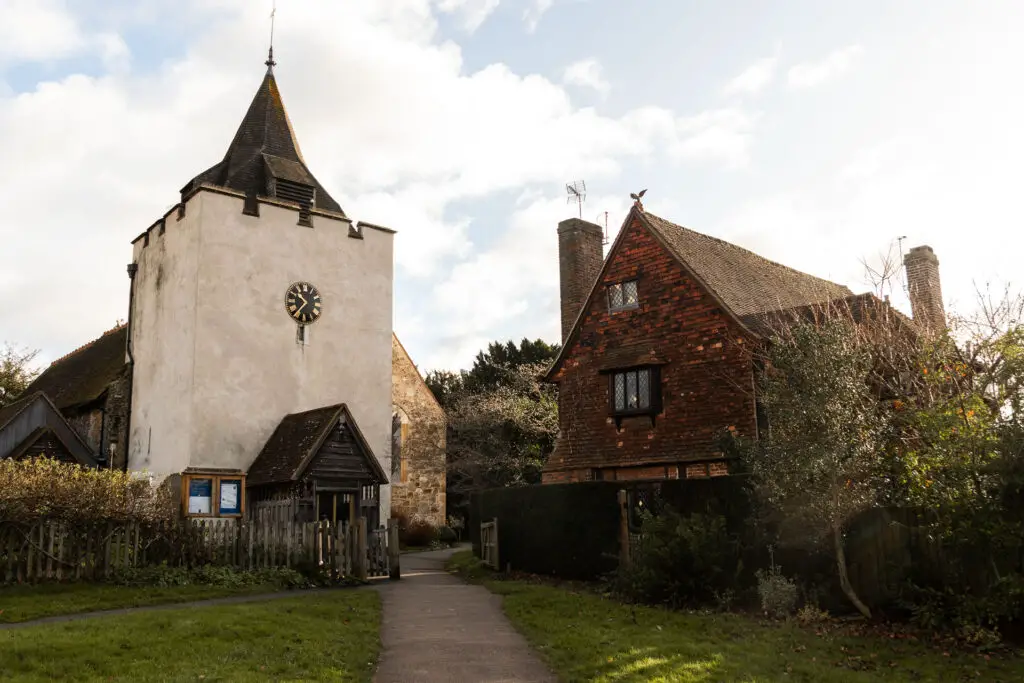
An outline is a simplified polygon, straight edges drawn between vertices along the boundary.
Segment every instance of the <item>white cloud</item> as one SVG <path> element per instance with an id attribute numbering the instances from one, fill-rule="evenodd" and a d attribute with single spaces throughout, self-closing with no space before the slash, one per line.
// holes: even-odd
<path id="1" fill-rule="evenodd" d="M 507 229 L 495 243 L 455 267 L 433 290 L 436 344 L 434 353 L 424 359 L 425 368 L 467 367 L 478 350 L 497 338 L 542 338 L 552 343 L 560 339 L 560 319 L 557 223 L 574 214 L 574 208 L 567 208 L 564 196 L 551 196 L 528 192 L 520 196 L 516 209 L 509 217 Z M 589 196 L 584 207 L 584 219 L 596 220 L 587 215 L 588 208 L 601 207 L 609 211 L 609 222 L 620 221 L 629 207 L 622 196 Z M 617 223 L 609 226 L 612 233 L 619 228 Z"/>
<path id="2" fill-rule="evenodd" d="M 469 235 L 479 217 L 453 212 L 460 203 L 526 187 L 555 187 L 580 174 L 595 182 L 613 177 L 627 160 L 662 156 L 693 162 L 732 163 L 744 154 L 750 126 L 738 112 L 682 117 L 664 108 L 642 107 L 616 117 L 574 107 L 563 86 L 537 75 L 520 75 L 501 63 L 468 72 L 457 44 L 441 40 L 429 0 L 376 0 L 369 4 L 309 0 L 279 17 L 275 42 L 278 82 L 310 168 L 352 217 L 397 228 L 396 266 L 405 277 L 436 278 L 442 272 L 460 273 L 465 283 L 473 273 L 500 272 L 515 281 L 520 266 L 500 265 L 501 255 L 479 250 Z M 221 157 L 262 76 L 267 13 L 245 0 L 194 1 L 168 6 L 155 20 L 201 27 L 180 57 L 164 62 L 156 71 L 138 71 L 121 39 L 110 30 L 83 39 L 107 57 L 109 72 L 97 78 L 71 74 L 18 94 L 0 92 L 0 146 L 10 167 L 19 169 L 0 185 L 0 243 L 17 255 L 0 287 L 0 328 L 16 342 L 42 348 L 50 359 L 111 327 L 126 312 L 129 242 L 176 201 L 179 187 Z M 510 290 L 493 288 L 491 299 L 506 316 L 521 305 Z M 464 345 L 483 327 L 450 327 Z M 460 319 L 462 307 L 452 298 L 441 315 Z M 0 26 L 9 26 L 9 4 L 0 5 Z M 26 310 L 23 304 L 30 295 L 37 304 Z"/>
<path id="3" fill-rule="evenodd" d="M 755 94 L 761 91 L 771 83 L 774 77 L 778 62 L 778 58 L 773 56 L 756 60 L 742 72 L 727 83 L 723 90 L 723 94 L 727 96 L 742 94 Z"/>
<path id="4" fill-rule="evenodd" d="M 527 26 L 528 32 L 533 33 L 537 28 L 541 19 L 544 15 L 554 4 L 554 0 L 528 0 L 529 4 L 523 13 L 523 19 Z"/>
<path id="5" fill-rule="evenodd" d="M 799 63 L 788 70 L 788 84 L 794 88 L 805 88 L 817 86 L 835 78 L 849 70 L 863 54 L 864 50 L 861 45 L 853 45 L 834 51 L 820 61 Z"/>
<path id="6" fill-rule="evenodd" d="M 595 59 L 590 58 L 577 61 L 567 66 L 562 77 L 564 83 L 592 89 L 603 95 L 607 95 L 610 89 L 610 85 L 603 75 L 601 64 Z"/>
<path id="7" fill-rule="evenodd" d="M 131 56 L 130 50 L 119 34 L 109 32 L 98 34 L 94 40 L 106 69 L 111 72 L 122 72 L 128 68 Z"/>
<path id="8" fill-rule="evenodd" d="M 74 54 L 85 46 L 86 39 L 73 15 L 68 12 L 63 3 L 56 0 L 4 0 L 0 13 L 0 66 L 9 61 L 44 61 L 62 58 Z"/>
<path id="9" fill-rule="evenodd" d="M 669 148 L 669 153 L 678 159 L 722 162 L 733 168 L 745 166 L 749 161 L 749 154 L 753 131 L 760 116 L 735 108 L 708 111 L 691 117 L 680 118 L 676 122 L 676 128 L 682 133 Z"/>
<path id="10" fill-rule="evenodd" d="M 471 33 L 477 30 L 499 5 L 500 0 L 439 0 L 438 7 L 441 11 L 448 13 L 455 13 L 461 15 L 464 29 Z"/>

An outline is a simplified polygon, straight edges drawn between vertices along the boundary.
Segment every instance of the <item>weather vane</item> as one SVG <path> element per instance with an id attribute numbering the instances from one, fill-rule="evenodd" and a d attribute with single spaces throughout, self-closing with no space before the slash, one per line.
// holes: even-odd
<path id="1" fill-rule="evenodd" d="M 270 14 L 270 41 L 267 61 L 265 63 L 269 69 L 272 69 L 276 64 L 273 57 L 273 49 L 274 27 L 276 12 L 276 0 L 272 0 L 272 11 Z"/>
<path id="2" fill-rule="evenodd" d="M 641 199 L 646 193 L 647 189 L 643 189 L 638 193 L 631 193 L 630 196 L 634 201 L 634 206 L 638 208 L 641 211 L 643 211 L 643 207 Z"/>

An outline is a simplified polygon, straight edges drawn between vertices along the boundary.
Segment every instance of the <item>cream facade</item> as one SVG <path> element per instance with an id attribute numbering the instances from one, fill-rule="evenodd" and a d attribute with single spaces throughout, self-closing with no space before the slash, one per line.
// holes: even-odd
<path id="1" fill-rule="evenodd" d="M 350 237 L 351 220 L 315 214 L 312 227 L 298 225 L 296 208 L 261 201 L 258 216 L 242 214 L 244 195 L 203 188 L 186 200 L 182 218 L 173 213 L 134 244 L 134 261 L 138 264 L 132 314 L 132 352 L 135 364 L 128 468 L 149 471 L 159 478 L 191 468 L 225 468 L 246 471 L 284 415 L 342 402 L 348 404 L 385 472 L 390 471 L 391 430 L 393 231 L 363 225 Z M 323 300 L 321 318 L 306 328 L 307 340 L 298 340 L 298 326 L 285 310 L 285 291 L 298 280 L 318 287 Z M 382 510 L 391 507 L 387 487 L 381 487 Z"/>
<path id="2" fill-rule="evenodd" d="M 353 223 L 305 165 L 268 58 L 267 72 L 223 159 L 191 180 L 181 191 L 181 202 L 134 241 L 127 352 L 132 377 L 128 437 L 128 469 L 150 473 L 157 481 L 185 473 L 183 484 L 196 479 L 198 489 L 182 495 L 210 499 L 223 475 L 241 479 L 260 456 L 258 499 L 318 495 L 314 491 L 342 493 L 379 509 L 381 521 L 389 516 L 390 492 L 385 473 L 391 470 L 393 230 L 364 223 Z M 285 434 L 278 427 L 300 424 L 295 414 L 334 415 L 342 403 L 354 437 L 339 433 L 338 440 L 309 490 L 293 491 L 276 477 L 316 439 L 302 429 Z M 319 307 L 287 310 L 286 293 L 295 283 L 308 283 L 319 292 Z M 362 465 L 367 457 L 375 461 L 368 470 Z"/>

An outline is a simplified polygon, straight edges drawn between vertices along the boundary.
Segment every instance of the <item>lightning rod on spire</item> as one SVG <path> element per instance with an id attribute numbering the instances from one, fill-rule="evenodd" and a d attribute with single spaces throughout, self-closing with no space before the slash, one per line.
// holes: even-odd
<path id="1" fill-rule="evenodd" d="M 276 12 L 276 0 L 272 0 L 272 11 L 270 15 L 270 40 L 268 54 L 268 58 L 265 63 L 270 71 L 276 64 L 276 63 L 273 57 L 273 48 L 274 28 Z"/>

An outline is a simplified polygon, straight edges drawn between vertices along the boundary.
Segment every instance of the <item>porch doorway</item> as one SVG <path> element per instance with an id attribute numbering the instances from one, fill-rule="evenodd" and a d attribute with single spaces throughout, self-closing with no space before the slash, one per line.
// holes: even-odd
<path id="1" fill-rule="evenodd" d="M 333 524 L 344 523 L 350 523 L 354 520 L 356 511 L 356 497 L 354 493 L 338 491 L 317 491 L 316 498 L 317 503 L 316 516 L 317 521 L 328 521 Z"/>

